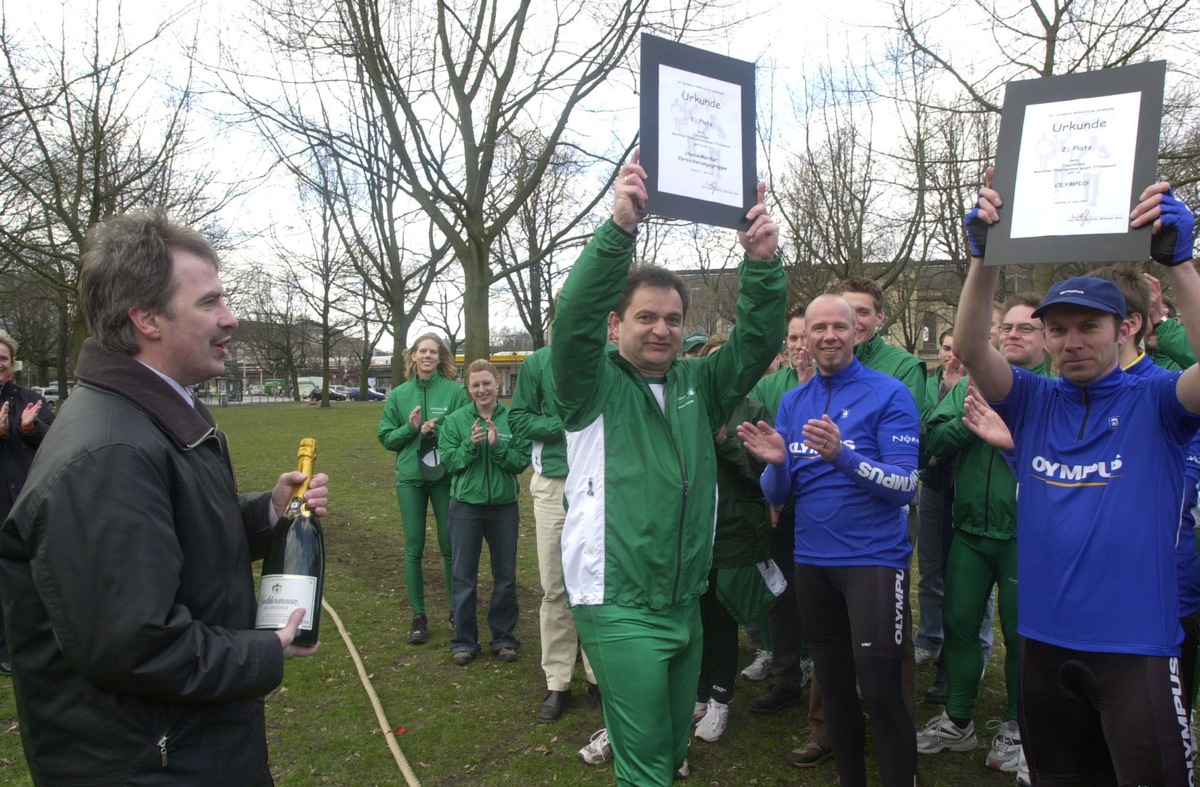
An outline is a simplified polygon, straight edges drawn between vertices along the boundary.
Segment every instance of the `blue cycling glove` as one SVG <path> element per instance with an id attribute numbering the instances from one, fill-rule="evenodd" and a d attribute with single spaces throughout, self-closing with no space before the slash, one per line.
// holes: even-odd
<path id="1" fill-rule="evenodd" d="M 1193 256 L 1195 221 L 1192 211 L 1181 201 L 1174 197 L 1173 189 L 1164 194 L 1160 206 L 1161 211 L 1160 220 L 1162 226 L 1158 233 L 1152 236 L 1150 256 L 1157 262 L 1165 266 L 1175 266 L 1191 260 Z"/>
<path id="2" fill-rule="evenodd" d="M 964 226 L 969 247 L 973 257 L 984 258 L 988 229 L 988 225 L 979 216 L 979 208 L 978 203 L 964 216 Z"/>

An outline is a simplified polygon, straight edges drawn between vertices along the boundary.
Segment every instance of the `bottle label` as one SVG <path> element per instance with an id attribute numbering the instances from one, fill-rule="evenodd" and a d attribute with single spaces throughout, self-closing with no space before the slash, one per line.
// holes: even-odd
<path id="1" fill-rule="evenodd" d="M 300 626 L 302 630 L 312 630 L 317 584 L 317 578 L 308 575 L 270 574 L 261 577 L 258 611 L 256 621 L 256 629 L 281 629 L 285 627 L 292 612 L 301 607 L 305 609 L 305 616 Z"/>

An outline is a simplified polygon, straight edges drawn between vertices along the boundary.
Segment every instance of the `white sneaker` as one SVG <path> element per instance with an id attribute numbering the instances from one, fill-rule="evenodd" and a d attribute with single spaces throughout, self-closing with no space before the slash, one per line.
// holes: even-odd
<path id="1" fill-rule="evenodd" d="M 579 750 L 578 755 L 583 762 L 590 765 L 603 765 L 611 761 L 613 755 L 606 728 L 602 728 L 593 734 L 588 744 Z"/>
<path id="2" fill-rule="evenodd" d="M 676 771 L 674 775 L 674 779 L 677 780 L 687 779 L 690 775 L 690 768 L 686 757 L 681 766 Z"/>
<path id="3" fill-rule="evenodd" d="M 813 664 L 813 660 L 810 658 L 803 658 L 801 661 L 801 677 L 800 688 L 806 687 L 811 681 L 814 669 Z"/>
<path id="4" fill-rule="evenodd" d="M 1018 770 L 1019 761 L 1021 757 L 1021 741 L 1019 727 L 1016 720 L 1001 722 L 992 721 L 988 723 L 989 728 L 998 726 L 998 730 L 993 738 L 986 762 L 988 768 L 1005 772 L 1014 772 Z"/>
<path id="5" fill-rule="evenodd" d="M 940 650 L 929 649 L 918 646 L 914 648 L 915 664 L 919 666 L 924 664 L 936 662 L 940 654 Z"/>
<path id="6" fill-rule="evenodd" d="M 710 699 L 707 706 L 707 712 L 697 725 L 694 733 L 695 737 L 711 743 L 719 740 L 727 727 L 729 711 L 728 705 Z"/>
<path id="7" fill-rule="evenodd" d="M 708 708 L 708 703 L 697 701 L 694 705 L 694 709 L 692 719 L 692 724 L 696 724 L 707 714 Z"/>
<path id="8" fill-rule="evenodd" d="M 940 715 L 931 718 L 916 736 L 918 754 L 933 754 L 945 750 L 961 752 L 975 749 L 977 744 L 973 723 L 969 722 L 965 729 L 957 727 L 944 710 Z"/>
<path id="9" fill-rule="evenodd" d="M 773 653 L 759 648 L 755 658 L 751 664 L 741 671 L 741 675 L 745 678 L 751 681 L 761 681 L 768 678 L 773 659 Z"/>
<path id="10" fill-rule="evenodd" d="M 1031 787 L 1031 781 L 1029 769 L 1023 748 L 1020 748 L 1019 753 L 1016 781 L 1019 787 Z"/>

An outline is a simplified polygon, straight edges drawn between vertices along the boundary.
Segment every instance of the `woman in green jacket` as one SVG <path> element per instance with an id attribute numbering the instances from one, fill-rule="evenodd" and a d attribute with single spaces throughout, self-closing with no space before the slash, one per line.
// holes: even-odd
<path id="1" fill-rule="evenodd" d="M 381 414 L 377 437 L 384 447 L 396 453 L 395 482 L 404 535 L 404 573 L 414 615 L 407 641 L 411 644 L 424 644 L 428 639 L 428 623 L 426 613 L 422 562 L 426 535 L 427 507 L 432 502 L 448 598 L 451 592 L 451 544 L 448 528 L 448 510 L 450 494 L 450 478 L 441 462 L 437 446 L 438 428 L 447 414 L 467 404 L 467 397 L 457 381 L 457 368 L 450 347 L 437 334 L 427 333 L 418 337 L 406 353 L 406 381 L 391 391 Z"/>
<path id="2" fill-rule="evenodd" d="M 517 477 L 531 462 L 531 445 L 527 440 L 514 436 L 508 422 L 508 409 L 498 401 L 498 373 L 490 361 L 479 359 L 468 365 L 466 387 L 473 403 L 447 416 L 438 439 L 445 467 L 452 476 L 449 526 L 452 549 L 454 634 L 450 645 L 454 664 L 467 666 L 479 651 L 476 600 L 479 563 L 484 539 L 488 542 L 493 579 L 493 590 L 487 619 L 491 630 L 490 647 L 501 661 L 516 661 L 519 642 L 514 635 L 519 613 L 516 589 L 516 564 L 519 517 L 518 505 L 519 485 Z"/>

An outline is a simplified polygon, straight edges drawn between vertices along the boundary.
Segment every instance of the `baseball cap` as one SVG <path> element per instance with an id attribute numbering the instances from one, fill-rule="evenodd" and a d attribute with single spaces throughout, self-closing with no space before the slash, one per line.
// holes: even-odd
<path id="1" fill-rule="evenodd" d="M 681 347 L 681 351 L 685 353 L 689 352 L 707 343 L 710 337 L 706 334 L 702 332 L 695 332 L 684 337 Z"/>
<path id="2" fill-rule="evenodd" d="M 1051 286 L 1041 306 L 1033 312 L 1032 318 L 1041 318 L 1049 307 L 1058 304 L 1073 304 L 1117 315 L 1123 321 L 1126 316 L 1126 307 L 1125 300 L 1119 288 L 1111 282 L 1093 277 L 1084 276 L 1071 278 Z"/>

